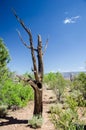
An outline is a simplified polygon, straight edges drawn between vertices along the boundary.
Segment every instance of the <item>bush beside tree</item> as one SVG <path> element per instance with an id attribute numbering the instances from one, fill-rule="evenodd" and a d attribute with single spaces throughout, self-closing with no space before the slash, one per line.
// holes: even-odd
<path id="1" fill-rule="evenodd" d="M 25 106 L 28 102 L 28 101 L 33 99 L 33 92 L 30 86 L 26 84 L 26 85 L 22 82 L 17 79 L 15 75 L 15 73 L 11 72 L 10 71 L 7 66 L 8 62 L 9 64 L 10 58 L 9 52 L 8 50 L 2 39 L 0 39 L 0 106 L 5 105 L 9 108 L 11 108 L 11 106 L 15 105 L 19 107 L 21 107 Z"/>
<path id="2" fill-rule="evenodd" d="M 57 100 L 57 104 L 56 104 L 50 108 L 51 114 L 51 119 L 53 123 L 54 124 L 56 129 L 61 130 L 84 130 L 85 128 L 85 126 L 84 126 L 86 122 L 83 121 L 83 119 L 80 119 L 79 114 L 78 112 L 81 107 L 86 107 L 86 102 L 85 98 L 86 92 L 86 75 L 85 73 L 81 73 L 75 77 L 75 78 L 72 82 L 64 79 L 61 74 L 57 73 L 50 73 L 46 75 L 45 76 L 45 81 L 52 90 L 54 90 L 55 93 L 57 97 L 57 99 L 60 99 L 61 100 Z M 82 115 L 80 116 L 86 116 L 86 113 L 84 109 L 82 109 Z M 61 93 L 60 98 L 59 98 L 59 94 Z"/>

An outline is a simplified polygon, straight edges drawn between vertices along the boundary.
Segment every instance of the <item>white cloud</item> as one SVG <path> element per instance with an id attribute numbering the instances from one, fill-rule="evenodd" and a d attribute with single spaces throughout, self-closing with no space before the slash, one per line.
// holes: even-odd
<path id="1" fill-rule="evenodd" d="M 67 24 L 74 23 L 76 22 L 70 19 L 71 18 L 67 18 L 64 20 L 64 24 Z"/>
<path id="2" fill-rule="evenodd" d="M 76 16 L 71 18 L 76 19 L 80 18 L 80 16 Z"/>
<path id="3" fill-rule="evenodd" d="M 65 18 L 64 22 L 63 20 L 64 24 L 69 24 L 76 23 L 77 19 L 81 18 L 79 17 L 81 16 L 74 16 L 76 17 L 66 18 Z"/>

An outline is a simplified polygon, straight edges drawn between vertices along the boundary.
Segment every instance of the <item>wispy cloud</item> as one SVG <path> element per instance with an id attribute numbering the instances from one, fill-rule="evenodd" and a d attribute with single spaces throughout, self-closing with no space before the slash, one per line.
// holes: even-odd
<path id="1" fill-rule="evenodd" d="M 79 16 L 74 16 L 76 17 L 64 18 L 66 19 L 62 22 L 65 24 L 71 24 L 76 23 L 76 21 L 81 17 Z"/>

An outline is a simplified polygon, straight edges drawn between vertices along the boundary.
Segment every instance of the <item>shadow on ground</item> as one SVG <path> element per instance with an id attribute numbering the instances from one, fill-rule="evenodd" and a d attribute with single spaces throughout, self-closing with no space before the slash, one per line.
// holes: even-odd
<path id="1" fill-rule="evenodd" d="M 0 126 L 10 125 L 15 124 L 28 124 L 28 120 L 18 120 L 17 118 L 9 117 L 5 117 L 0 119 L 5 119 L 5 121 L 0 122 Z"/>

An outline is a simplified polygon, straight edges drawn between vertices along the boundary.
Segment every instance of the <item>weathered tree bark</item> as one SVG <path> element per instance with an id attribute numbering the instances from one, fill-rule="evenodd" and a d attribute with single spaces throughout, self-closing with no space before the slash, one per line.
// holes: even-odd
<path id="1" fill-rule="evenodd" d="M 41 115 L 42 116 L 43 109 L 42 98 L 42 91 L 43 91 L 41 87 L 41 89 L 37 87 L 36 91 L 35 89 L 34 92 L 34 110 L 33 114 L 36 115 Z"/>
<path id="2" fill-rule="evenodd" d="M 20 39 L 25 46 L 32 51 L 31 52 L 31 53 L 33 65 L 33 69 L 34 77 L 36 79 L 28 78 L 30 79 L 23 78 L 25 77 L 18 76 L 19 78 L 28 83 L 29 83 L 34 90 L 34 110 L 33 114 L 36 115 L 41 115 L 42 117 L 43 107 L 42 99 L 43 87 L 43 72 L 44 74 L 43 59 L 42 44 L 41 36 L 39 34 L 38 37 L 38 43 L 37 48 L 34 48 L 33 44 L 33 40 L 31 32 L 25 25 L 23 21 L 19 18 L 15 11 L 13 9 L 13 12 L 16 18 L 21 25 L 27 33 L 29 37 L 29 39 L 30 45 L 28 46 L 23 40 L 21 36 L 19 31 L 17 31 L 20 38 Z M 35 52 L 37 53 L 37 57 L 35 57 Z M 37 63 L 38 60 L 38 65 Z"/>

